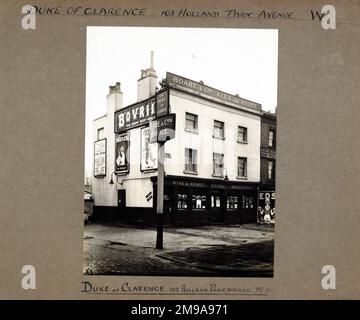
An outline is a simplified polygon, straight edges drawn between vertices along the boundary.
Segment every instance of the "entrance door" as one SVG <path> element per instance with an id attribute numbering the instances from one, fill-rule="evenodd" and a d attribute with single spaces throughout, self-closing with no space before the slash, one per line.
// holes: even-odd
<path id="1" fill-rule="evenodd" d="M 213 223 L 220 223 L 224 222 L 223 202 L 223 198 L 220 193 L 221 192 L 216 191 L 212 191 L 210 197 L 210 222 Z"/>
<path id="2" fill-rule="evenodd" d="M 125 208 L 126 206 L 126 190 L 118 190 L 118 207 L 121 208 Z"/>
<path id="3" fill-rule="evenodd" d="M 243 223 L 256 223 L 257 219 L 256 205 L 257 201 L 256 194 L 255 192 L 243 192 L 241 198 L 241 214 Z"/>

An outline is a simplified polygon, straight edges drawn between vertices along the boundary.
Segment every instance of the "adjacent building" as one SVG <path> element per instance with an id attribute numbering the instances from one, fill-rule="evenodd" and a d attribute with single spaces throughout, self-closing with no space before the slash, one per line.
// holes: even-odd
<path id="1" fill-rule="evenodd" d="M 262 223 L 275 223 L 275 206 L 276 194 L 275 190 L 276 160 L 276 113 L 267 112 L 263 111 L 261 117 L 261 135 L 260 156 L 261 158 L 260 162 L 261 166 L 260 173 L 261 177 L 259 186 L 258 201 L 257 222 Z"/>
<path id="2" fill-rule="evenodd" d="M 274 191 L 275 189 L 276 160 L 276 113 L 267 112 L 263 111 L 261 117 L 261 142 L 260 149 L 261 165 L 261 169 L 260 190 L 269 191 Z"/>
<path id="3" fill-rule="evenodd" d="M 211 87 L 201 81 L 195 81 L 167 71 L 166 77 L 161 83 L 161 88 L 157 88 L 159 81 L 151 60 L 150 68 L 141 71 L 137 86 L 137 102 L 128 106 L 123 106 L 123 96 L 120 83 L 110 87 L 107 97 L 107 114 L 93 121 L 94 153 L 94 174 L 93 185 L 94 207 L 94 219 L 114 219 L 130 223 L 154 225 L 155 221 L 157 178 L 157 143 L 149 143 L 150 130 L 148 123 L 156 117 L 155 92 L 164 88 L 169 90 L 170 113 L 176 113 L 176 127 L 175 138 L 165 143 L 165 161 L 164 220 L 167 225 L 189 225 L 257 222 L 258 187 L 268 187 L 263 182 L 269 183 L 269 188 L 275 180 L 275 140 L 276 118 L 263 112 L 260 104 Z M 273 145 L 270 145 L 270 132 L 273 132 Z M 271 175 L 269 161 L 273 161 Z M 264 140 L 266 135 L 268 138 L 266 147 Z"/>

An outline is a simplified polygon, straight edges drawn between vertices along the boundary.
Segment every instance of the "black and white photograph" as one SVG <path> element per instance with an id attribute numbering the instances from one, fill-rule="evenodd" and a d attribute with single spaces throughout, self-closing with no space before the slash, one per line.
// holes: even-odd
<path id="1" fill-rule="evenodd" d="M 1 261 L 0 300 L 131 300 L 135 308 L 116 306 L 119 315 L 125 319 L 145 316 L 166 318 L 215 314 L 222 318 L 235 311 L 230 301 L 257 300 L 329 300 L 358 299 L 360 278 L 359 191 L 360 126 L 359 89 L 360 62 L 359 0 L 322 2 L 316 0 L 300 1 L 191 1 L 125 1 L 51 0 L 30 4 L 19 1 L 0 1 L 1 47 L 0 53 L 1 73 L 1 174 L 0 213 Z M 167 308 L 160 300 L 171 302 Z"/>
<path id="2" fill-rule="evenodd" d="M 278 85 L 278 29 L 179 28 L 131 27 L 87 27 L 86 56 L 85 194 L 88 198 L 84 216 L 83 275 L 114 275 L 194 277 L 222 277 L 273 278 L 274 258 L 276 206 L 277 89 Z"/>

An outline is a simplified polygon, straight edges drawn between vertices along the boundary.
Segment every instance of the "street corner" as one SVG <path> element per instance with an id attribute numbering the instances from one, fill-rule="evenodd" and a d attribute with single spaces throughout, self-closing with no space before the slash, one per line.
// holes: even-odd
<path id="1" fill-rule="evenodd" d="M 247 225 L 222 225 L 204 226 L 193 228 L 173 228 L 165 229 L 167 234 L 175 234 L 189 241 L 192 247 L 198 246 L 201 247 L 205 245 L 222 245 L 227 246 L 238 245 L 246 243 L 251 243 L 274 240 L 274 233 L 272 228 L 263 227 L 252 224 Z"/>
<path id="2" fill-rule="evenodd" d="M 207 226 L 195 228 L 164 228 L 164 246 L 162 250 L 156 249 L 156 230 L 152 229 L 94 224 L 85 228 L 84 237 L 84 253 L 85 257 L 84 274 L 162 275 L 191 276 L 238 276 L 271 277 L 273 272 L 273 250 L 274 246 L 273 233 L 256 230 L 250 230 L 240 225 L 224 226 Z"/>
<path id="3" fill-rule="evenodd" d="M 202 270 L 215 272 L 218 276 L 240 276 L 263 277 L 273 277 L 273 260 L 274 240 L 236 245 L 210 245 L 205 248 L 200 248 L 194 247 L 179 251 L 170 251 L 158 254 L 157 256 L 175 263 Z"/>

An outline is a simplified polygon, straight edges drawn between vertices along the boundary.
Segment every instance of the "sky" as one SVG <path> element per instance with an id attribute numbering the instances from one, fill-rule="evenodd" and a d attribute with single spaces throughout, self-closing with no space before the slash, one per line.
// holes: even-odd
<path id="1" fill-rule="evenodd" d="M 140 76 L 140 70 L 150 67 L 150 52 L 154 50 L 154 65 L 159 81 L 166 76 L 167 71 L 189 78 L 195 81 L 202 81 L 207 85 L 231 94 L 237 94 L 241 97 L 262 104 L 262 110 L 274 112 L 277 105 L 278 40 L 278 29 L 192 28 L 112 27 L 87 27 L 86 72 L 86 109 L 85 142 L 85 171 L 91 176 L 93 161 L 92 120 L 106 113 L 106 97 L 110 86 L 120 81 L 124 106 L 134 103 L 137 97 L 137 81 Z"/>

